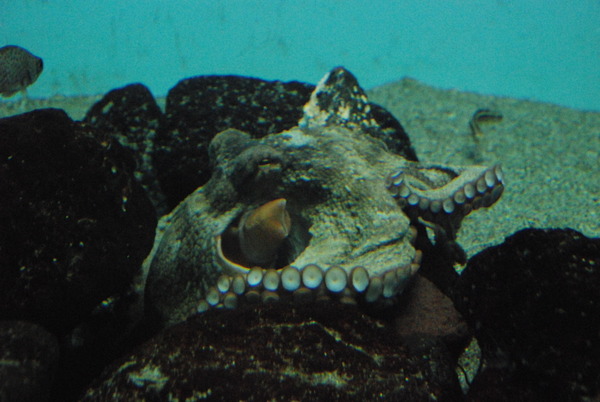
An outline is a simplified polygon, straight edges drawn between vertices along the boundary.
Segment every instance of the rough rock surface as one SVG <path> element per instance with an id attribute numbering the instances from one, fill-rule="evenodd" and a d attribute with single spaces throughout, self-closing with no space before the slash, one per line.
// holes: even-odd
<path id="1" fill-rule="evenodd" d="M 526 229 L 508 238 L 504 244 L 487 249 L 470 260 L 454 291 L 454 300 L 459 311 L 464 315 L 480 344 L 484 365 L 489 368 L 476 377 L 470 395 L 471 400 L 514 400 L 534 395 L 540 400 L 579 400 L 584 397 L 598 397 L 600 390 L 600 279 L 600 239 L 590 239 L 573 230 L 554 230 Z"/>
<path id="2" fill-rule="evenodd" d="M 454 353 L 461 353 L 465 346 L 464 342 L 468 339 L 469 330 L 465 322 L 454 307 L 450 298 L 442 293 L 432 282 L 420 275 L 416 275 L 413 284 L 407 290 L 401 304 L 395 307 L 393 313 L 396 318 L 396 329 L 403 342 L 416 350 L 428 348 L 435 344 L 443 344 Z"/>
<path id="3" fill-rule="evenodd" d="M 62 110 L 44 109 L 0 120 L 0 228 L 0 318 L 26 320 L 40 324 L 58 334 L 65 334 L 104 299 L 126 290 L 152 244 L 156 220 L 153 208 L 140 185 L 133 179 L 133 160 L 115 141 L 83 124 L 72 122 Z"/>
<path id="4" fill-rule="evenodd" d="M 166 102 L 166 116 L 156 138 L 156 145 L 153 156 L 155 167 L 161 187 L 166 195 L 169 207 L 172 208 L 197 188 L 207 182 L 211 174 L 208 156 L 208 144 L 217 133 L 230 128 L 234 128 L 248 133 L 254 138 L 260 138 L 266 135 L 281 132 L 296 126 L 303 113 L 302 108 L 309 98 L 315 86 L 298 82 L 265 81 L 259 79 L 236 76 L 200 76 L 183 80 L 170 90 Z M 411 160 L 417 160 L 406 134 L 396 119 L 384 109 L 372 104 L 373 115 L 381 127 L 385 142 L 392 151 L 402 155 Z"/>
<path id="5" fill-rule="evenodd" d="M 124 87 L 112 90 L 90 108 L 85 117 L 84 121 L 105 134 L 109 134 L 118 140 L 120 144 L 131 150 L 136 163 L 135 177 L 142 185 L 151 199 L 159 215 L 167 212 L 164 197 L 158 185 L 151 156 L 154 148 L 154 139 L 163 115 L 156 101 L 148 88 L 141 84 L 131 84 Z"/>
<path id="6" fill-rule="evenodd" d="M 58 365 L 59 353 L 58 341 L 55 337 L 43 328 L 32 323 L 21 321 L 0 321 L 0 401 L 48 401 L 50 387 Z"/>
<path id="7" fill-rule="evenodd" d="M 353 306 L 331 303 L 291 306 L 285 303 L 275 303 L 231 310 L 212 311 L 196 316 L 161 333 L 130 355 L 118 360 L 91 386 L 82 400 L 99 401 L 114 398 L 124 400 L 157 400 L 167 398 L 210 398 L 216 400 L 370 400 L 376 395 L 384 399 L 412 401 L 431 400 L 460 400 L 462 396 L 454 371 L 456 359 L 446 348 L 430 343 L 428 348 L 411 349 L 394 332 L 394 324 L 365 315 Z M 455 314 L 445 317 L 459 327 Z M 440 334 L 435 332 L 421 335 L 432 339 Z M 464 333 L 451 331 L 464 342 Z M 412 320 L 425 320 L 429 318 L 413 316 Z"/>

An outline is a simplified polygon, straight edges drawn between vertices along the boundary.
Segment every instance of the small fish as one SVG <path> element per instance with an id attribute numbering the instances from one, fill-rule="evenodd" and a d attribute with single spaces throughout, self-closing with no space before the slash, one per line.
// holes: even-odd
<path id="1" fill-rule="evenodd" d="M 483 134 L 480 125 L 481 123 L 492 122 L 498 122 L 503 119 L 503 115 L 499 111 L 484 108 L 476 110 L 469 122 L 469 126 L 473 137 L 477 140 L 484 135 Z"/>
<path id="2" fill-rule="evenodd" d="M 37 80 L 43 69 L 43 60 L 21 47 L 12 45 L 8 45 L 0 48 L 0 96 L 9 97 L 18 92 L 23 91 Z"/>

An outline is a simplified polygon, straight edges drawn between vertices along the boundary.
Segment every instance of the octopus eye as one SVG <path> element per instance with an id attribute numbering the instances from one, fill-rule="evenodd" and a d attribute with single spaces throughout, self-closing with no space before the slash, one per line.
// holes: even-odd
<path id="1" fill-rule="evenodd" d="M 281 172 L 282 166 L 281 161 L 273 158 L 263 158 L 258 161 L 254 175 L 256 179 L 260 180 L 264 180 L 272 176 L 278 176 Z"/>
<path id="2" fill-rule="evenodd" d="M 281 177 L 284 165 L 283 155 L 279 151 L 267 146 L 255 146 L 245 150 L 233 161 L 233 168 L 229 176 L 232 183 L 238 190 L 255 192 L 259 193 L 263 190 L 274 188 Z"/>
<path id="3" fill-rule="evenodd" d="M 271 158 L 263 158 L 258 162 L 258 166 L 261 167 L 276 164 L 279 162 Z"/>

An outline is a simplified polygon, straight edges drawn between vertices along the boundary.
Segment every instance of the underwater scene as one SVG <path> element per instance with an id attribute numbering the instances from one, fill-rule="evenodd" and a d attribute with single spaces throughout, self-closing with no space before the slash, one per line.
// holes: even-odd
<path id="1" fill-rule="evenodd" d="M 600 393 L 600 1 L 569 2 L 528 0 L 442 1 L 194 1 L 96 2 L 0 0 L 0 401 L 375 401 L 599 401 Z"/>

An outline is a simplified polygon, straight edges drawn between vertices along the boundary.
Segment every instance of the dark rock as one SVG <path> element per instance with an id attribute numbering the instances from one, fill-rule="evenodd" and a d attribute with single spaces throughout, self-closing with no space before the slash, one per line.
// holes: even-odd
<path id="1" fill-rule="evenodd" d="M 470 402 L 506 402 L 521 401 L 525 402 L 560 401 L 578 401 L 581 399 L 548 399 L 548 393 L 544 393 L 540 394 L 539 388 L 531 386 L 530 381 L 535 381 L 535 378 L 530 378 L 526 373 L 504 367 L 499 367 L 485 366 L 483 370 L 477 374 L 475 381 L 470 385 L 466 400 Z"/>
<path id="2" fill-rule="evenodd" d="M 0 401 L 48 401 L 49 392 L 56 368 L 58 364 L 59 354 L 58 342 L 54 336 L 41 327 L 32 323 L 21 321 L 0 321 Z"/>
<path id="3" fill-rule="evenodd" d="M 28 320 L 42 325 L 57 334 L 66 334 L 101 301 L 128 288 L 142 261 L 152 246 L 156 221 L 153 207 L 142 189 L 133 176 L 133 159 L 116 141 L 84 124 L 72 122 L 62 110 L 44 109 L 0 120 L 0 223 L 0 318 Z"/>
<path id="4" fill-rule="evenodd" d="M 236 76 L 201 76 L 182 80 L 169 92 L 166 104 L 166 118 L 157 135 L 153 159 L 160 184 L 167 198 L 169 207 L 172 208 L 198 187 L 206 183 L 211 174 L 208 157 L 208 145 L 213 137 L 221 131 L 232 128 L 246 132 L 255 138 L 287 130 L 297 125 L 303 113 L 303 108 L 315 86 L 298 82 L 263 81 L 259 79 Z M 379 106 L 372 104 L 372 114 L 381 127 L 381 138 L 393 152 L 398 152 L 410 159 L 417 160 L 407 135 L 391 114 Z"/>
<path id="5" fill-rule="evenodd" d="M 371 114 L 381 129 L 378 134 L 373 133 L 375 136 L 383 141 L 391 152 L 404 156 L 407 159 L 413 161 L 418 161 L 418 159 L 415 151 L 411 144 L 409 137 L 400 123 L 388 110 L 374 103 L 370 103 L 371 107 Z"/>
<path id="6" fill-rule="evenodd" d="M 160 216 L 167 212 L 164 198 L 157 181 L 151 157 L 154 146 L 154 139 L 163 115 L 153 96 L 147 87 L 141 84 L 131 84 L 124 87 L 112 90 L 90 108 L 85 117 L 84 121 L 104 133 L 109 134 L 114 138 L 118 140 L 120 144 L 132 151 L 136 162 L 135 176 L 147 192 Z"/>
<path id="7" fill-rule="evenodd" d="M 580 400 L 584 397 L 597 396 L 600 390 L 600 290 L 600 239 L 590 239 L 573 230 L 549 230 L 527 229 L 516 233 L 499 246 L 487 249 L 470 260 L 454 291 L 454 303 L 473 329 L 481 347 L 484 365 L 494 372 L 490 375 L 483 373 L 476 378 L 469 396 L 473 400 L 516 400 L 505 398 L 504 389 L 520 389 L 524 398 L 534 394 L 539 400 Z M 495 390 L 498 399 L 492 398 Z"/>
<path id="8" fill-rule="evenodd" d="M 215 310 L 196 316 L 166 330 L 141 347 L 136 352 L 117 361 L 92 385 L 82 400 L 97 401 L 115 398 L 126 400 L 159 400 L 167 398 L 191 399 L 207 397 L 214 400 L 371 400 L 374 395 L 384 399 L 409 401 L 436 400 L 460 400 L 462 395 L 452 368 L 445 365 L 435 356 L 412 354 L 394 334 L 393 325 L 361 313 L 356 307 L 333 303 L 291 306 L 285 303 L 275 303 L 231 310 Z"/>
<path id="9" fill-rule="evenodd" d="M 154 332 L 148 332 L 148 328 L 141 326 L 137 315 L 133 312 L 131 307 L 140 295 L 132 291 L 126 294 L 110 298 L 104 301 L 69 334 L 61 339 L 61 358 L 51 395 L 51 401 L 69 401 L 76 400 L 94 378 L 98 377 L 106 366 L 117 358 L 151 337 Z"/>
<path id="10" fill-rule="evenodd" d="M 402 297 L 402 302 L 397 308 L 396 328 L 404 344 L 408 345 L 416 353 L 429 350 L 433 346 L 442 345 L 451 352 L 451 359 L 455 362 L 466 346 L 470 338 L 469 330 L 466 323 L 455 308 L 450 298 L 442 293 L 432 282 L 420 275 L 416 275 L 411 284 L 405 291 Z"/>

